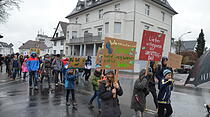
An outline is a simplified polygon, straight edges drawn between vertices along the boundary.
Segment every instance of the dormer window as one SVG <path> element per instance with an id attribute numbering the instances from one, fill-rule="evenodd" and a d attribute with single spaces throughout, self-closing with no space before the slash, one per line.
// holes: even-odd
<path id="1" fill-rule="evenodd" d="M 93 5 L 92 4 L 92 0 L 87 0 L 87 6 Z"/>

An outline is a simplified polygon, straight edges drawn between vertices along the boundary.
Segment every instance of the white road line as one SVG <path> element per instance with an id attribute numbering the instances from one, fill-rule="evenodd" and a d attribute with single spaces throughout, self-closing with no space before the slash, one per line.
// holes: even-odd
<path id="1" fill-rule="evenodd" d="M 12 83 L 20 81 L 21 80 L 14 80 L 16 81 L 11 81 L 4 83 L 0 83 L 0 86 Z"/>

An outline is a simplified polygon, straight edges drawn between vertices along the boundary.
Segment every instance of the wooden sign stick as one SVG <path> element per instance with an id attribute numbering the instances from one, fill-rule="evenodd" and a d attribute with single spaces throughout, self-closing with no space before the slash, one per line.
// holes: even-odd
<path id="1" fill-rule="evenodd" d="M 148 74 L 149 67 L 150 63 L 150 61 L 147 61 L 146 69 L 145 76 L 149 75 Z"/>
<path id="2" fill-rule="evenodd" d="M 118 83 L 118 78 L 119 80 L 118 76 L 119 70 L 117 68 L 115 76 L 115 82 L 113 83 Z M 114 93 L 113 98 L 116 98 L 116 94 L 115 95 Z"/>

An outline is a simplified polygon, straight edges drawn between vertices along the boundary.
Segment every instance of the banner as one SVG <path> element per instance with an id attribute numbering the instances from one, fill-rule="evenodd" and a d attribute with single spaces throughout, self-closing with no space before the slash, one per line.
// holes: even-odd
<path id="1" fill-rule="evenodd" d="M 40 49 L 36 48 L 30 48 L 30 54 L 33 52 L 37 52 L 35 53 L 40 54 Z"/>
<path id="2" fill-rule="evenodd" d="M 140 51 L 140 53 L 139 60 L 148 61 L 160 61 L 162 57 L 163 48 L 164 46 L 164 42 L 166 35 L 164 34 L 150 31 L 144 30 L 142 40 Z"/>
<path id="3" fill-rule="evenodd" d="M 69 60 L 69 64 L 68 68 L 84 68 L 85 64 L 86 58 L 72 57 L 70 57 Z"/>
<path id="4" fill-rule="evenodd" d="M 104 48 L 102 60 L 102 67 L 105 69 L 115 69 L 120 70 L 118 69 L 125 70 L 133 70 L 134 66 L 134 63 L 136 51 L 136 42 L 123 40 L 112 38 L 110 38 L 106 37 L 104 43 Z"/>
<path id="5" fill-rule="evenodd" d="M 181 68 L 181 65 L 183 56 L 171 53 L 169 53 L 167 66 L 173 68 L 173 69 L 180 68 Z"/>

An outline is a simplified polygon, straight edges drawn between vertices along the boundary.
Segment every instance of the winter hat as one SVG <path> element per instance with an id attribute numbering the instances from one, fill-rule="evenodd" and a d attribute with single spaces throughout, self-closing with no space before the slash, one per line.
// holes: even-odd
<path id="1" fill-rule="evenodd" d="M 94 67 L 99 68 L 102 66 L 98 64 Z"/>
<path id="2" fill-rule="evenodd" d="M 168 57 L 164 56 L 163 58 L 162 56 L 162 63 L 164 61 L 168 61 Z"/>
<path id="3" fill-rule="evenodd" d="M 163 71 L 164 78 L 167 74 L 172 73 L 171 70 L 167 69 Z"/>

